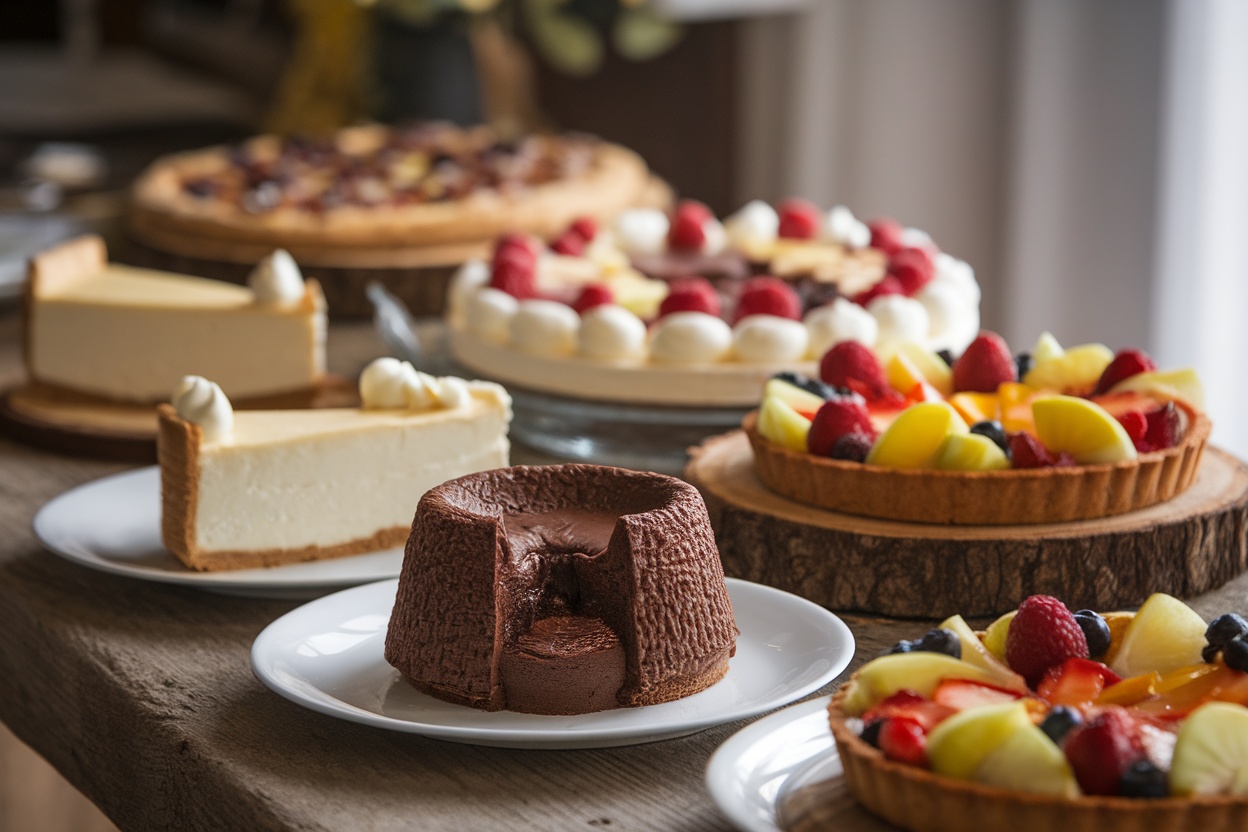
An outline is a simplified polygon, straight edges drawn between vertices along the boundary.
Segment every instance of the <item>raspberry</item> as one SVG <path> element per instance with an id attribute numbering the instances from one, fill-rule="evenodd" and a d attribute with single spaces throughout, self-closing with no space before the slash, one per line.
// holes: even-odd
<path id="1" fill-rule="evenodd" d="M 1029 469 L 1049 467 L 1056 465 L 1056 459 L 1033 435 L 1020 431 L 1009 435 L 1010 454 L 1013 468 L 1020 469 Z"/>
<path id="2" fill-rule="evenodd" d="M 906 295 L 912 297 L 934 278 L 935 269 L 931 254 L 927 250 L 919 248 L 903 248 L 891 257 L 888 266 L 888 273 L 897 279 Z"/>
<path id="3" fill-rule="evenodd" d="M 581 314 L 594 307 L 612 304 L 614 300 L 614 295 L 610 288 L 602 284 L 590 284 L 583 288 L 571 306 Z"/>
<path id="4" fill-rule="evenodd" d="M 749 315 L 764 314 L 795 320 L 801 320 L 801 301 L 796 291 L 782 280 L 767 275 L 748 279 L 745 284 L 738 302 L 734 323 Z"/>
<path id="5" fill-rule="evenodd" d="M 1087 641 L 1082 629 L 1072 613 L 1059 599 L 1044 595 L 1034 595 L 1023 601 L 1010 625 L 1007 635 L 1006 658 L 1010 668 L 1022 675 L 1033 688 L 1042 681 L 1047 670 L 1073 657 L 1086 659 L 1089 655 Z"/>
<path id="6" fill-rule="evenodd" d="M 585 216 L 574 220 L 570 225 L 568 230 L 574 232 L 587 242 L 595 239 L 599 230 L 599 226 L 597 221 L 594 217 Z"/>
<path id="7" fill-rule="evenodd" d="M 885 398 L 895 393 L 888 384 L 877 358 L 871 350 L 858 342 L 845 341 L 835 345 L 824 355 L 820 365 L 820 375 L 823 381 L 836 387 L 850 388 L 870 401 Z"/>
<path id="8" fill-rule="evenodd" d="M 821 221 L 819 209 L 809 201 L 798 199 L 790 199 L 781 203 L 778 207 L 779 221 L 778 236 L 787 239 L 813 239 L 817 236 Z"/>
<path id="9" fill-rule="evenodd" d="M 1146 414 L 1147 431 L 1144 439 L 1149 451 L 1163 450 L 1172 447 L 1177 443 L 1180 426 L 1179 413 L 1173 402 L 1167 402 L 1165 405 Z"/>
<path id="10" fill-rule="evenodd" d="M 521 256 L 507 256 L 501 259 L 497 258 L 492 271 L 490 285 L 519 299 L 534 298 L 537 294 L 536 279 L 536 265 L 534 261 L 527 261 Z"/>
<path id="11" fill-rule="evenodd" d="M 955 392 L 973 392 L 996 393 L 999 384 L 1016 381 L 1017 366 L 1006 342 L 998 334 L 983 330 L 953 365 L 953 383 Z"/>
<path id="12" fill-rule="evenodd" d="M 873 426 L 864 400 L 858 395 L 827 400 L 816 413 L 807 436 L 807 448 L 810 453 L 820 456 L 829 456 L 839 439 L 846 435 L 857 433 L 868 439 L 868 444 L 876 438 L 876 432 Z"/>
<path id="13" fill-rule="evenodd" d="M 891 257 L 903 247 L 901 239 L 904 229 L 900 224 L 890 218 L 880 218 L 867 223 L 871 234 L 870 246 L 881 250 Z"/>
<path id="14" fill-rule="evenodd" d="M 1098 381 L 1092 395 L 1098 395 L 1106 392 L 1125 379 L 1143 372 L 1149 372 L 1157 369 L 1156 365 L 1148 355 L 1138 349 L 1127 348 L 1119 351 L 1103 372 Z"/>
<path id="15" fill-rule="evenodd" d="M 523 262 L 535 263 L 542 249 L 542 244 L 535 238 L 529 235 L 516 233 L 511 233 L 500 236 L 496 243 L 491 265 L 496 265 L 503 259 L 517 259 Z"/>
<path id="16" fill-rule="evenodd" d="M 904 290 L 900 281 L 893 275 L 887 274 L 870 288 L 852 297 L 853 302 L 865 307 L 869 305 L 876 298 L 887 295 L 904 294 Z"/>
<path id="17" fill-rule="evenodd" d="M 586 239 L 573 229 L 569 229 L 557 237 L 551 244 L 551 249 L 560 255 L 575 256 L 582 256 L 586 243 Z"/>
<path id="18" fill-rule="evenodd" d="M 717 294 L 709 282 L 700 277 L 682 279 L 673 283 L 666 298 L 660 304 L 658 316 L 661 318 L 672 313 L 682 311 L 698 311 L 717 316 L 720 312 L 720 302 Z"/>
<path id="19" fill-rule="evenodd" d="M 709 208 L 700 202 L 692 201 L 682 201 L 677 207 L 669 227 L 667 242 L 670 249 L 682 251 L 700 251 L 706 242 L 705 223 L 714 217 Z"/>

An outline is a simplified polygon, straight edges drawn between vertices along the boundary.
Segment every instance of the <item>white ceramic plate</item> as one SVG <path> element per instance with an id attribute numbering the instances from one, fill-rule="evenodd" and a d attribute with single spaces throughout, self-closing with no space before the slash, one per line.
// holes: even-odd
<path id="1" fill-rule="evenodd" d="M 828 683 L 846 667 L 854 652 L 854 639 L 843 621 L 812 602 L 770 587 L 729 579 L 727 584 L 741 634 L 727 676 L 713 687 L 681 700 L 648 707 L 612 710 L 576 716 L 547 716 L 506 712 L 486 712 L 441 701 L 416 691 L 383 659 L 384 638 L 398 583 L 392 580 L 351 589 L 308 603 L 273 622 L 257 637 L 252 650 L 252 667 L 257 676 L 275 692 L 307 708 L 350 721 L 462 743 L 521 748 L 593 748 L 637 744 L 690 734 L 719 724 L 750 717 L 794 701 Z"/>
<path id="2" fill-rule="evenodd" d="M 785 709 L 749 725 L 729 738 L 713 755 L 707 767 L 706 782 L 714 802 L 736 827 L 747 832 L 779 832 L 777 809 L 784 795 L 801 786 L 841 776 L 843 771 L 828 724 L 827 710 L 831 697 L 821 697 Z"/>
<path id="3" fill-rule="evenodd" d="M 124 576 L 158 582 L 184 585 L 229 594 L 257 597 L 306 598 L 334 590 L 398 576 L 404 554 L 401 547 L 356 556 L 259 569 L 199 573 L 183 566 L 161 543 L 159 469 L 153 466 L 110 476 L 79 486 L 49 501 L 34 518 L 34 532 L 48 550 L 84 566 Z"/>

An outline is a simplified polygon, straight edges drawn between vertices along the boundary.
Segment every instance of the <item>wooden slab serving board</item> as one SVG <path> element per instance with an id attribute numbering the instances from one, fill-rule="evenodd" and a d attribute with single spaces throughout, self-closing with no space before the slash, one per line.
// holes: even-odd
<path id="1" fill-rule="evenodd" d="M 145 464 L 155 463 L 157 424 L 155 405 L 113 401 L 45 385 L 27 382 L 0 392 L 0 431 L 23 443 L 71 455 Z M 355 407 L 360 403 L 356 383 L 342 376 L 325 376 L 319 386 L 306 392 L 242 400 L 232 403 L 239 410 L 317 407 Z"/>
<path id="2" fill-rule="evenodd" d="M 1015 608 L 1027 596 L 1039 593 L 1060 596 L 1070 607 L 1106 610 L 1136 606 L 1155 590 L 1187 598 L 1219 586 L 1248 568 L 1248 465 L 1217 448 L 1207 447 L 1193 486 L 1172 500 L 1140 511 L 1100 519 L 1066 523 L 1010 526 L 945 526 L 888 521 L 829 512 L 794 502 L 768 491 L 754 473 L 752 453 L 745 434 L 739 431 L 713 438 L 693 450 L 684 476 L 704 493 L 727 575 L 776 586 L 836 610 L 852 610 L 900 617 L 943 618 L 958 612 L 967 617 L 997 615 Z"/>

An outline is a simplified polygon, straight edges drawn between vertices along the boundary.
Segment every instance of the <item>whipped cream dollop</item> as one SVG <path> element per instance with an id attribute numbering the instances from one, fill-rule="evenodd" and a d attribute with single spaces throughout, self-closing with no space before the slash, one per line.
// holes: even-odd
<path id="1" fill-rule="evenodd" d="M 806 355 L 809 341 L 807 328 L 800 322 L 771 315 L 759 314 L 746 316 L 733 327 L 733 351 L 737 358 L 746 362 L 783 362 L 800 360 Z"/>
<path id="2" fill-rule="evenodd" d="M 621 213 L 615 222 L 614 231 L 619 244 L 629 254 L 659 254 L 665 250 L 670 221 L 664 213 L 656 209 L 633 209 Z"/>
<path id="3" fill-rule="evenodd" d="M 923 305 L 928 314 L 929 322 L 929 338 L 935 343 L 945 344 L 950 337 L 957 337 L 964 329 L 964 323 L 970 311 L 963 293 L 950 284 L 933 281 L 926 285 L 915 295 L 915 299 Z"/>
<path id="4" fill-rule="evenodd" d="M 580 354 L 592 358 L 606 360 L 617 360 L 638 357 L 645 352 L 646 324 L 634 313 L 620 305 L 606 304 L 589 309 L 582 315 L 578 339 Z"/>
<path id="5" fill-rule="evenodd" d="M 290 306 L 296 304 L 304 297 L 305 285 L 301 271 L 292 256 L 286 250 L 278 248 L 261 260 L 251 272 L 248 278 L 248 284 L 255 294 L 257 304 L 264 306 Z"/>
<path id="6" fill-rule="evenodd" d="M 919 248 L 925 248 L 933 245 L 933 239 L 929 233 L 921 229 L 913 227 L 906 227 L 902 232 L 899 239 L 902 245 L 906 247 Z"/>
<path id="7" fill-rule="evenodd" d="M 721 253 L 727 245 L 727 234 L 723 224 L 716 217 L 710 217 L 703 222 L 703 230 L 704 238 L 702 248 L 702 253 L 711 256 Z"/>
<path id="8" fill-rule="evenodd" d="M 489 284 L 491 276 L 489 264 L 480 259 L 470 259 L 461 265 L 452 277 L 447 294 L 447 308 L 449 320 L 455 324 L 460 324 L 464 321 L 469 300 L 474 293 Z"/>
<path id="9" fill-rule="evenodd" d="M 808 354 L 817 359 L 835 344 L 845 341 L 855 341 L 869 347 L 874 346 L 878 338 L 879 326 L 874 316 L 861 306 L 845 298 L 838 298 L 831 303 L 811 309 L 802 320 L 809 334 Z"/>
<path id="10" fill-rule="evenodd" d="M 519 302 L 514 296 L 486 285 L 470 295 L 465 308 L 465 323 L 468 330 L 475 335 L 485 340 L 498 344 L 506 343 L 510 333 L 510 323 L 517 311 Z"/>
<path id="11" fill-rule="evenodd" d="M 958 259 L 944 252 L 939 252 L 933 257 L 934 271 L 934 283 L 948 284 L 962 293 L 968 304 L 978 309 L 981 298 L 981 291 L 975 278 L 973 268 L 966 262 Z"/>
<path id="12" fill-rule="evenodd" d="M 203 377 L 190 375 L 181 379 L 172 396 L 172 405 L 181 418 L 200 427 L 205 441 L 212 442 L 228 441 L 232 437 L 234 422 L 234 412 L 231 404 L 219 386 Z"/>
<path id="13" fill-rule="evenodd" d="M 926 343 L 930 327 L 930 321 L 927 311 L 922 303 L 912 298 L 894 294 L 877 297 L 868 305 L 867 310 L 876 320 L 878 327 L 877 343 L 883 344 L 910 341 L 918 343 Z"/>
<path id="14" fill-rule="evenodd" d="M 360 395 L 364 409 L 425 410 L 440 408 L 453 409 L 465 406 L 471 398 L 469 384 L 458 377 L 437 377 L 418 371 L 408 362 L 389 357 L 373 360 L 362 372 L 359 384 Z"/>
<path id="15" fill-rule="evenodd" d="M 751 200 L 723 222 L 728 242 L 735 247 L 746 251 L 763 249 L 775 242 L 779 228 L 779 215 L 771 205 L 761 200 Z"/>
<path id="16" fill-rule="evenodd" d="M 871 236 L 870 230 L 866 224 L 857 219 L 848 207 L 842 205 L 838 205 L 830 209 L 825 219 L 825 236 L 831 241 L 850 248 L 865 248 L 870 244 Z"/>
<path id="17" fill-rule="evenodd" d="M 722 360 L 732 348 L 733 334 L 728 324 L 719 318 L 706 313 L 689 311 L 673 313 L 665 316 L 655 324 L 650 345 L 651 358 L 657 362 L 690 364 L 711 363 Z"/>
<path id="18" fill-rule="evenodd" d="M 571 307 L 562 303 L 546 300 L 525 300 L 520 302 L 510 322 L 510 342 L 521 350 L 535 354 L 553 356 L 567 355 L 576 351 L 580 317 Z"/>

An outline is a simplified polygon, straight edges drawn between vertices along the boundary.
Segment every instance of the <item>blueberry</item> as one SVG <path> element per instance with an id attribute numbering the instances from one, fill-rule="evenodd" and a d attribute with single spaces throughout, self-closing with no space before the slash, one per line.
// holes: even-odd
<path id="1" fill-rule="evenodd" d="M 1083 631 L 1087 641 L 1090 658 L 1099 659 L 1107 652 L 1111 644 L 1111 635 L 1109 626 L 1103 617 L 1091 610 L 1083 609 L 1075 612 L 1074 616 Z"/>
<path id="2" fill-rule="evenodd" d="M 878 719 L 865 725 L 859 737 L 865 742 L 874 747 L 878 747 L 879 743 L 879 736 L 884 720 Z"/>
<path id="3" fill-rule="evenodd" d="M 1122 796 L 1136 798 L 1160 798 L 1168 796 L 1169 792 L 1166 773 L 1146 758 L 1138 760 L 1130 765 L 1123 774 L 1119 782 L 1119 791 Z"/>
<path id="4" fill-rule="evenodd" d="M 841 391 L 820 380 L 810 378 L 802 374 L 790 370 L 774 374 L 773 378 L 780 380 L 827 400 L 836 397 Z"/>
<path id="5" fill-rule="evenodd" d="M 1074 728 L 1082 723 L 1082 718 L 1077 710 L 1072 708 L 1058 705 L 1052 708 L 1039 727 L 1054 743 L 1060 746 L 1067 734 Z"/>
<path id="6" fill-rule="evenodd" d="M 948 366 L 952 367 L 955 361 L 955 359 L 952 353 L 949 349 L 942 349 L 936 353 Z"/>
<path id="7" fill-rule="evenodd" d="M 991 440 L 1002 449 L 1008 458 L 1011 454 L 1009 440 L 1000 422 L 996 421 L 980 421 L 970 427 L 970 433 L 985 436 Z"/>
<path id="8" fill-rule="evenodd" d="M 962 655 L 962 647 L 961 640 L 956 633 L 948 629 L 941 628 L 928 631 L 916 645 L 916 649 L 922 651 L 946 654 L 956 659 L 960 659 Z"/>
<path id="9" fill-rule="evenodd" d="M 1033 358 L 1030 352 L 1024 351 L 1019 353 L 1015 357 L 1015 361 L 1018 379 L 1020 380 L 1029 372 L 1033 365 Z"/>
<path id="10" fill-rule="evenodd" d="M 865 462 L 873 443 L 866 437 L 858 433 L 851 433 L 843 435 L 836 440 L 829 454 L 830 458 L 835 459 L 858 462 Z"/>
<path id="11" fill-rule="evenodd" d="M 1222 648 L 1214 645 L 1206 645 L 1201 651 L 1202 661 L 1206 663 L 1213 663 L 1218 655 L 1222 650 Z"/>
<path id="12" fill-rule="evenodd" d="M 913 652 L 916 648 L 916 642 L 908 640 L 901 640 L 887 651 L 885 655 L 908 653 Z"/>
<path id="13" fill-rule="evenodd" d="M 1210 646 L 1223 647 L 1230 642 L 1248 633 L 1248 621 L 1243 616 L 1233 613 L 1228 613 L 1215 618 L 1208 627 L 1205 634 L 1206 640 Z"/>
<path id="14" fill-rule="evenodd" d="M 1223 661 L 1232 669 L 1243 672 L 1248 672 L 1248 637 L 1240 637 L 1223 646 Z"/>

